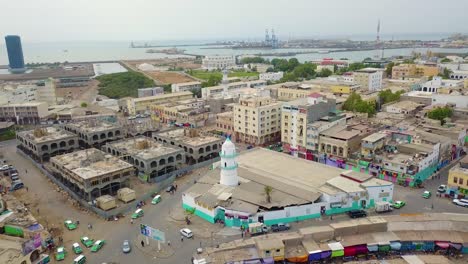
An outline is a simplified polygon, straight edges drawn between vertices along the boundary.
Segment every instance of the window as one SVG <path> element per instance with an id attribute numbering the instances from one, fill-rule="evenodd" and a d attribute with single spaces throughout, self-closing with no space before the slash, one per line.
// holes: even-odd
<path id="1" fill-rule="evenodd" d="M 463 184 L 463 178 L 459 178 L 459 182 L 458 182 L 460 185 Z"/>
<path id="2" fill-rule="evenodd" d="M 280 251 L 280 249 L 276 249 L 276 252 L 279 253 Z"/>
<path id="3" fill-rule="evenodd" d="M 265 251 L 266 254 L 270 254 L 270 251 L 268 250 Z"/>
<path id="4" fill-rule="evenodd" d="M 458 178 L 456 177 L 454 177 L 453 182 L 456 183 L 458 182 Z"/>

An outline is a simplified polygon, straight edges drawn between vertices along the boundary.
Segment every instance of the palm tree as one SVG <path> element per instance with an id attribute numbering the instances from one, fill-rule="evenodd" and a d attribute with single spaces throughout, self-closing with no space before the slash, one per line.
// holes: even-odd
<path id="1" fill-rule="evenodd" d="M 269 186 L 265 186 L 264 189 L 264 193 L 266 196 L 267 203 L 271 203 L 271 194 L 273 189 L 271 189 L 273 188 Z"/>

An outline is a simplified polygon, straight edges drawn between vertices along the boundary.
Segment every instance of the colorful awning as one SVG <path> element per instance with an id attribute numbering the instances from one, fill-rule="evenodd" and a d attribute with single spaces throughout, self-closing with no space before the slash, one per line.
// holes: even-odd
<path id="1" fill-rule="evenodd" d="M 450 243 L 450 247 L 452 247 L 458 250 L 459 250 L 464 246 L 462 244 L 456 243 Z"/>
<path id="2" fill-rule="evenodd" d="M 400 250 L 402 245 L 400 242 L 391 242 L 390 245 L 391 249 L 394 250 Z"/>
<path id="3" fill-rule="evenodd" d="M 446 242 L 438 241 L 435 242 L 436 246 L 437 246 L 441 248 L 445 249 L 449 248 L 450 244 L 451 243 Z"/>

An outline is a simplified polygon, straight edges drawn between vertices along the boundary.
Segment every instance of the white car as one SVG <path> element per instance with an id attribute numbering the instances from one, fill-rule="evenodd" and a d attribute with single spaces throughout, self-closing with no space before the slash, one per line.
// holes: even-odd
<path id="1" fill-rule="evenodd" d="M 3 165 L 0 167 L 0 171 L 3 171 L 11 169 L 10 168 L 10 166 L 8 165 Z"/>
<path id="2" fill-rule="evenodd" d="M 187 228 L 184 228 L 180 230 L 181 235 L 186 237 L 188 238 L 192 238 L 193 236 L 193 234 L 191 230 Z"/>
<path id="3" fill-rule="evenodd" d="M 464 199 L 455 199 L 454 198 L 453 203 L 459 206 L 468 207 L 468 200 Z"/>

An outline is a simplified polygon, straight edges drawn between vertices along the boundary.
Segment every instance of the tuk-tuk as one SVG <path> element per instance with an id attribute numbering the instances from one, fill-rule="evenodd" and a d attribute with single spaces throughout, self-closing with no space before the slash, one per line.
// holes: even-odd
<path id="1" fill-rule="evenodd" d="M 73 243 L 72 248 L 75 254 L 79 254 L 83 252 L 82 248 L 81 247 L 78 243 L 74 242 L 76 243 Z"/>
<path id="2" fill-rule="evenodd" d="M 137 209 L 132 215 L 131 218 L 134 219 L 138 218 L 143 216 L 144 214 L 143 210 L 140 208 L 141 209 Z"/>
<path id="3" fill-rule="evenodd" d="M 79 256 L 75 258 L 73 264 L 82 264 L 86 263 L 86 257 L 83 255 L 79 255 Z"/>
<path id="4" fill-rule="evenodd" d="M 158 204 L 161 200 L 161 196 L 160 195 L 156 195 L 152 200 L 151 203 L 154 204 Z"/>

